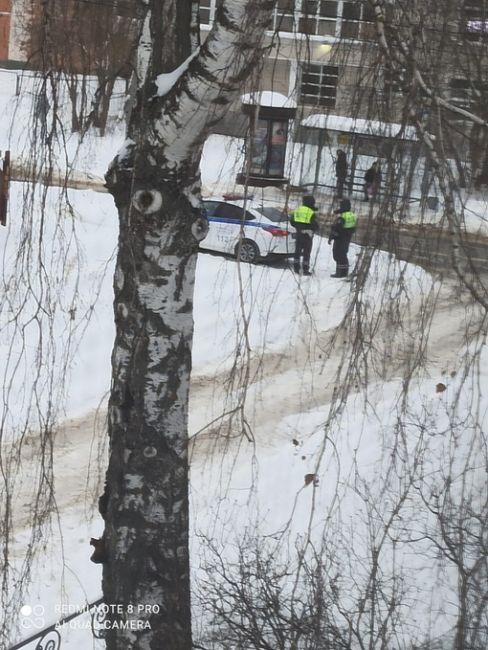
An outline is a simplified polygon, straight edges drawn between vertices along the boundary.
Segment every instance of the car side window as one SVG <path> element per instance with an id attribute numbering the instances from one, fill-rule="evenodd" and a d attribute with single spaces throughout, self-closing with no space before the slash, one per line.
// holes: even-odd
<path id="1" fill-rule="evenodd" d="M 216 215 L 216 211 L 219 205 L 219 202 L 215 201 L 204 201 L 203 204 L 205 211 L 207 216 L 212 216 Z"/>
<path id="2" fill-rule="evenodd" d="M 231 204 L 224 203 L 220 203 L 214 213 L 217 216 L 222 218 L 231 219 L 240 222 L 244 220 L 248 221 L 256 219 L 251 213 L 247 211 L 243 211 L 242 207 Z"/>

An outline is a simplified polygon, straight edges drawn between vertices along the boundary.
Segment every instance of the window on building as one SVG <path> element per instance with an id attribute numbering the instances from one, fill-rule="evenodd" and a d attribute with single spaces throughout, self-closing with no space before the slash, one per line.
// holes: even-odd
<path id="1" fill-rule="evenodd" d="M 297 3 L 301 0 L 278 0 L 273 13 L 273 22 L 272 26 L 274 31 L 291 32 L 295 32 L 294 19 L 295 13 L 297 9 Z M 216 0 L 200 0 L 200 24 L 210 24 L 214 19 Z"/>
<path id="2" fill-rule="evenodd" d="M 392 71 L 390 68 L 386 67 L 383 70 L 383 87 L 384 95 L 387 96 L 403 94 L 404 85 L 406 82 L 407 76 L 407 72 L 405 69 Z"/>
<path id="3" fill-rule="evenodd" d="M 464 0 L 463 13 L 462 19 L 463 23 L 462 29 L 469 40 L 477 41 L 488 38 L 488 0 Z"/>
<path id="4" fill-rule="evenodd" d="M 213 13 L 215 9 L 215 3 L 210 0 L 200 0 L 200 23 L 205 25 L 210 24 L 213 20 Z"/>
<path id="5" fill-rule="evenodd" d="M 351 39 L 367 39 L 374 36 L 374 13 L 369 4 L 368 0 L 278 0 L 274 10 L 272 27 L 274 31 L 286 32 L 291 33 L 296 32 L 312 36 L 325 37 L 339 37 Z M 201 24 L 210 24 L 214 18 L 216 0 L 200 0 L 200 18 Z"/>
<path id="6" fill-rule="evenodd" d="M 250 174 L 265 177 L 282 177 L 284 173 L 285 154 L 286 148 L 288 124 L 288 120 L 258 119 L 256 127 L 250 141 L 249 154 L 250 152 Z"/>
<path id="7" fill-rule="evenodd" d="M 273 26 L 275 31 L 290 32 L 294 32 L 294 17 L 296 8 L 296 4 L 295 0 L 278 0 L 274 12 L 274 17 Z"/>
<path id="8" fill-rule="evenodd" d="M 371 7 L 368 2 L 360 1 L 349 2 L 345 0 L 342 4 L 342 10 L 340 34 L 342 38 L 353 39 L 360 39 L 372 38 L 374 35 L 374 11 Z"/>
<path id="9" fill-rule="evenodd" d="M 469 111 L 478 112 L 480 108 L 481 104 L 485 105 L 488 98 L 488 83 L 474 80 L 469 80 L 465 78 L 454 78 L 450 80 L 450 99 L 451 103 L 458 107 Z"/>
<path id="10" fill-rule="evenodd" d="M 336 33 L 336 23 L 338 11 L 338 2 L 326 0 L 302 0 L 302 9 L 299 21 L 299 32 L 311 35 L 328 36 L 334 36 Z"/>
<path id="11" fill-rule="evenodd" d="M 302 103 L 332 108 L 335 108 L 339 69 L 335 66 L 310 64 L 303 67 L 301 76 L 300 95 L 300 100 Z"/>

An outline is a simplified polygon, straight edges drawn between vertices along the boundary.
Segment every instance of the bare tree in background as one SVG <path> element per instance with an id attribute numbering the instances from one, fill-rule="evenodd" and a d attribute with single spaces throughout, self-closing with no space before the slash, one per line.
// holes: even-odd
<path id="1" fill-rule="evenodd" d="M 31 66 L 50 75 L 56 75 L 66 83 L 72 108 L 72 131 L 82 131 L 93 125 L 99 128 L 102 136 L 106 127 L 110 103 L 112 98 L 116 80 L 123 78 L 127 79 L 132 75 L 137 43 L 137 35 L 144 10 L 142 2 L 112 1 L 108 2 L 46 0 L 41 3 L 33 2 L 23 19 L 26 36 L 23 46 Z M 94 91 L 89 78 L 94 76 L 98 80 Z"/>
<path id="2" fill-rule="evenodd" d="M 472 186 L 478 186 L 483 180 L 484 143 L 488 124 L 486 120 L 486 67 L 479 63 L 487 58 L 486 13 L 483 3 L 476 3 L 475 15 L 471 3 L 446 2 L 442 3 L 410 3 L 408 7 L 399 2 L 385 2 L 381 0 L 370 0 L 376 22 L 376 39 L 381 59 L 381 70 L 403 95 L 390 110 L 389 117 L 394 119 L 401 115 L 402 125 L 414 125 L 426 159 L 425 172 L 429 172 L 441 198 L 444 218 L 450 232 L 450 242 L 445 238 L 444 243 L 449 249 L 454 269 L 467 289 L 486 307 L 487 303 L 486 288 L 467 250 L 469 239 L 466 235 L 464 201 L 461 190 L 467 183 L 467 176 L 471 177 Z M 386 174 L 392 191 L 386 192 L 380 211 L 387 217 L 395 212 L 395 187 L 403 172 L 403 165 L 398 165 L 394 155 L 388 163 Z M 427 175 L 423 184 L 424 198 L 428 191 Z"/>
<path id="3" fill-rule="evenodd" d="M 150 630 L 112 630 L 107 640 L 108 648 L 191 648 L 188 529 L 187 407 L 192 329 L 192 296 L 196 249 L 207 228 L 200 207 L 198 168 L 204 138 L 231 102 L 261 55 L 262 38 L 273 2 L 220 2 L 213 30 L 198 53 L 197 2 L 151 1 L 139 5 L 147 10 L 139 53 L 139 90 L 125 148 L 114 161 L 106 179 L 116 202 L 120 220 L 119 252 L 115 279 L 117 336 L 113 357 L 113 388 L 110 401 L 111 458 L 101 507 L 106 521 L 104 581 L 105 601 L 124 607 L 147 605 Z M 375 260 L 379 247 L 396 251 L 401 216 L 410 199 L 401 182 L 416 174 L 400 137 L 395 138 L 385 169 L 381 198 L 363 217 L 372 234 L 359 257 L 343 321 L 328 337 L 315 337 L 316 323 L 310 323 L 309 339 L 292 358 L 296 365 L 316 362 L 315 351 L 323 356 L 315 378 L 327 373 L 331 388 L 313 399 L 330 403 L 330 416 L 325 419 L 324 450 L 349 434 L 340 428 L 349 399 L 364 389 L 364 412 L 380 423 L 383 415 L 370 408 L 369 397 L 376 381 L 388 382 L 399 376 L 403 380 L 395 400 L 397 420 L 383 436 L 384 466 L 378 474 L 364 478 L 359 460 L 347 488 L 357 494 L 359 515 L 350 529 L 342 519 L 340 505 L 343 494 L 335 484 L 337 508 L 320 514 L 323 538 L 316 548 L 307 534 L 287 555 L 277 544 L 270 551 L 262 546 L 257 528 L 252 543 L 239 549 L 238 560 L 229 562 L 223 550 L 215 554 L 201 587 L 210 595 L 202 625 L 214 616 L 201 638 L 219 648 L 232 638 L 236 647 L 267 647 L 320 649 L 358 647 L 377 650 L 410 641 L 408 607 L 427 594 L 408 582 L 408 553 L 454 566 L 458 576 L 456 649 L 486 644 L 486 495 L 468 463 L 461 473 L 465 482 L 463 496 L 451 488 L 466 416 L 456 411 L 456 395 L 448 415 L 451 450 L 429 478 L 424 471 L 424 459 L 429 457 L 428 435 L 435 442 L 446 432 L 434 428 L 428 416 L 412 412 L 408 397 L 418 376 L 422 376 L 433 344 L 432 325 L 444 306 L 434 285 L 419 296 L 405 280 L 406 266 L 391 259 L 386 280 L 373 296 L 367 290 L 375 281 Z M 453 103 L 439 75 L 451 46 L 451 18 L 459 16 L 453 3 L 370 2 L 375 37 L 366 46 L 377 54 L 371 69 L 358 68 L 359 81 L 351 95 L 351 114 L 414 126 L 441 191 L 443 218 L 449 224 L 448 251 L 461 284 L 482 307 L 465 333 L 463 351 L 474 336 L 483 339 L 485 296 L 482 277 L 465 252 L 460 169 L 470 178 L 480 175 L 467 166 L 463 151 L 471 151 L 474 170 L 483 166 L 485 118 L 474 109 L 466 111 Z M 43 463 L 38 479 L 33 531 L 27 558 L 27 573 L 41 527 L 55 507 L 52 486 L 53 410 L 39 422 Z M 227 381 L 240 394 L 236 409 L 229 395 L 229 410 L 245 422 L 252 440 L 252 404 L 242 397 L 266 363 L 249 345 L 247 315 L 243 306 L 242 354 Z M 468 71 L 468 84 L 478 98 L 473 106 L 483 107 L 482 66 L 476 66 L 475 47 L 466 42 L 455 50 Z M 56 75 L 47 76 L 43 88 L 52 103 L 43 131 L 40 120 L 34 122 L 48 151 L 56 131 Z M 40 304 L 50 285 L 44 257 L 26 279 Z M 394 102 L 381 102 L 373 84 L 384 78 L 386 68 L 390 82 L 401 90 Z M 482 466 L 486 459 L 486 438 L 474 425 L 472 443 Z M 13 485 L 9 481 L 1 531 L 9 538 Z M 3 474 L 13 476 L 20 466 L 14 453 L 2 465 Z M 30 255 L 28 230 L 36 226 L 31 213 L 26 223 L 26 240 L 18 259 Z M 50 336 L 55 302 L 35 316 L 40 324 L 46 314 Z M 421 494 L 425 509 L 420 516 L 412 494 Z M 321 474 L 323 450 L 318 455 L 316 474 Z M 415 260 L 416 240 L 405 257 Z M 473 358 L 466 357 L 466 373 L 473 367 Z M 475 308 L 463 293 L 467 312 Z M 459 138 L 465 149 L 451 146 Z M 33 162 L 34 172 L 46 163 Z M 8 565 L 8 543 L 3 558 Z M 298 281 L 291 290 L 302 291 Z M 211 575 L 218 575 L 218 590 Z"/>
<path id="4" fill-rule="evenodd" d="M 350 488 L 360 501 L 350 529 L 337 506 L 326 513 L 312 512 L 310 518 L 316 526 L 325 521 L 320 557 L 334 556 L 334 568 L 328 566 L 321 587 L 322 602 L 327 601 L 336 631 L 327 648 L 358 647 L 370 650 L 403 647 L 483 650 L 487 642 L 486 547 L 487 441 L 480 405 L 478 354 L 486 341 L 486 267 L 473 250 L 475 235 L 468 232 L 467 185 L 476 190 L 485 184 L 483 166 L 486 155 L 486 86 L 487 7 L 485 2 L 403 2 L 371 0 L 354 4 L 368 9 L 368 38 L 362 49 L 346 41 L 332 55 L 332 62 L 356 67 L 354 80 L 342 79 L 350 94 L 350 116 L 381 122 L 386 140 L 390 122 L 400 127 L 382 151 L 383 183 L 377 203 L 360 212 L 365 234 L 345 317 L 323 353 L 326 358 L 341 349 L 339 369 L 326 365 L 333 378 L 334 390 L 324 428 L 324 446 L 339 443 L 334 430 L 344 422 L 347 405 L 356 391 L 365 390 L 363 407 L 382 429 L 385 414 L 374 411 L 368 394 L 375 377 L 388 384 L 397 375 L 402 383 L 391 404 L 396 421 L 386 427 L 381 441 L 382 459 L 378 473 L 365 479 L 359 462 L 335 493 L 339 503 Z M 236 648 L 301 647 L 322 648 L 309 628 L 300 643 L 294 640 L 303 620 L 291 626 L 288 611 L 301 609 L 307 588 L 305 564 L 290 566 L 287 539 L 264 559 L 261 545 L 236 539 L 234 551 L 209 563 L 206 593 L 212 593 L 211 602 L 205 602 L 214 627 L 202 632 L 202 644 L 215 648 L 225 647 L 224 638 L 231 636 Z M 418 260 L 433 273 L 431 289 L 415 293 L 405 285 L 402 264 L 392 259 L 378 289 L 383 295 L 372 300 L 367 290 L 379 282 L 375 269 L 378 249 L 388 250 L 410 261 Z M 436 340 L 446 290 L 466 313 L 455 360 Z M 443 404 L 440 397 L 447 389 L 443 382 L 437 386 L 439 405 L 426 404 L 424 413 L 414 407 L 416 382 L 428 375 L 428 361 L 437 355 L 443 360 L 446 384 L 453 385 Z M 426 614 L 433 628 L 417 626 L 408 607 L 426 601 Z M 278 586 L 286 565 L 291 571 L 284 583 L 303 580 L 303 588 L 291 596 Z M 312 539 L 306 536 L 296 548 L 297 556 L 313 555 Z M 411 189 L 414 182 L 422 185 L 422 200 L 411 209 Z M 329 468 L 317 461 L 318 475 L 329 481 Z M 434 220 L 428 198 L 438 198 L 439 208 Z M 467 409 L 461 405 L 464 390 L 472 391 Z M 289 634 L 279 639 L 276 616 Z M 407 144 L 402 136 L 413 127 L 416 137 Z M 440 619 L 444 629 L 440 642 L 435 629 Z M 317 592 L 313 595 L 314 607 L 321 606 Z M 307 3 L 315 15 L 318 3 Z M 274 540 L 280 532 L 266 530 Z M 405 225 L 411 212 L 416 218 Z M 324 191 L 323 202 L 332 197 Z M 212 591 L 213 578 L 219 585 Z"/>

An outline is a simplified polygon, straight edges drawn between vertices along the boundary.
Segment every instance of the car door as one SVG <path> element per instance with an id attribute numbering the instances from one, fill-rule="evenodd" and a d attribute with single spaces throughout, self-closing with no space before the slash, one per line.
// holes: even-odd
<path id="1" fill-rule="evenodd" d="M 218 225 L 217 236 L 218 240 L 219 250 L 234 255 L 242 230 L 244 239 L 245 237 L 253 238 L 254 230 L 251 223 L 256 218 L 248 211 L 244 211 L 242 207 L 237 205 L 225 202 L 220 202 L 215 213 L 217 217 Z"/>
<path id="2" fill-rule="evenodd" d="M 218 234 L 219 224 L 219 220 L 216 215 L 217 209 L 219 205 L 220 201 L 204 200 L 203 203 L 208 221 L 209 225 L 209 230 L 205 239 L 201 242 L 200 247 L 206 249 L 219 251 L 223 250 L 219 246 Z"/>

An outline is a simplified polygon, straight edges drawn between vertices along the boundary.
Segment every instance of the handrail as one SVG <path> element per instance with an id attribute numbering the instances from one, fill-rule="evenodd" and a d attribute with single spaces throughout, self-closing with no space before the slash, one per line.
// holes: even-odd
<path id="1" fill-rule="evenodd" d="M 92 629 L 93 635 L 97 638 L 103 638 L 106 631 L 102 628 L 98 630 L 95 627 L 95 618 L 97 614 L 96 609 L 105 601 L 102 597 L 91 603 L 86 604 L 77 611 L 57 621 L 53 624 L 47 627 L 33 635 L 21 641 L 6 650 L 18 650 L 35 641 L 39 640 L 35 650 L 59 650 L 61 643 L 61 636 L 58 628 L 61 628 L 72 620 L 89 612 L 92 620 Z M 51 635 L 54 635 L 50 638 L 47 638 Z"/>

